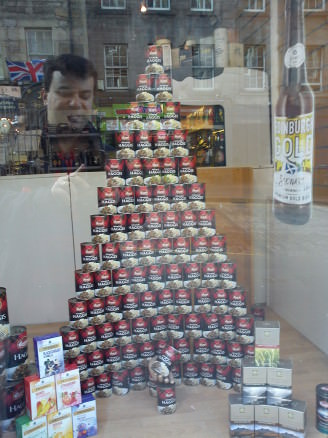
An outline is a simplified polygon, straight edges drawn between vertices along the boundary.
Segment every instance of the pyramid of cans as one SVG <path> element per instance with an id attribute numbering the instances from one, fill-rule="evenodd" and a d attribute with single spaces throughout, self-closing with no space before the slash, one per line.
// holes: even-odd
<path id="1" fill-rule="evenodd" d="M 146 56 L 146 73 L 137 77 L 137 101 L 132 103 L 119 120 L 121 129 L 115 132 L 116 157 L 106 161 L 104 187 L 97 187 L 98 211 L 90 216 L 90 238 L 81 243 L 81 267 L 75 271 L 76 294 L 69 301 L 70 325 L 61 328 L 66 361 L 76 363 L 80 369 L 82 393 L 95 392 L 99 397 L 126 393 L 131 389 L 145 389 L 148 383 L 148 362 L 168 345 L 174 346 L 180 353 L 180 360 L 172 366 L 176 384 L 216 386 L 227 389 L 235 385 L 239 391 L 241 358 L 254 355 L 254 317 L 247 312 L 246 291 L 237 284 L 236 264 L 227 258 L 226 237 L 216 232 L 215 210 L 205 207 L 205 184 L 198 181 L 195 156 L 189 154 L 186 131 L 181 128 L 179 102 L 172 102 L 170 82 L 161 68 L 161 47 L 150 46 Z"/>

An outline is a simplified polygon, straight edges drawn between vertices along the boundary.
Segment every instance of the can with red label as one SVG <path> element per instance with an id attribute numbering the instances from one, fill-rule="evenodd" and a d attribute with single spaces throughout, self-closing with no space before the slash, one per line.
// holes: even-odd
<path id="1" fill-rule="evenodd" d="M 157 291 L 147 291 L 139 294 L 140 299 L 139 304 L 140 302 L 140 312 L 141 316 L 146 317 L 151 317 L 157 315 L 158 311 L 158 303 L 157 299 L 158 293 Z"/>
<path id="2" fill-rule="evenodd" d="M 192 259 L 195 261 L 203 262 L 207 262 L 208 260 L 208 238 L 205 236 L 193 236 L 191 239 L 191 247 Z"/>
<path id="3" fill-rule="evenodd" d="M 153 191 L 152 193 L 153 203 L 156 204 L 164 202 L 164 203 L 168 203 L 170 199 L 169 195 L 170 195 L 169 191 L 169 187 L 166 185 L 160 184 L 158 185 L 152 186 Z"/>
<path id="4" fill-rule="evenodd" d="M 184 287 L 189 288 L 199 288 L 201 284 L 201 274 L 200 267 L 199 263 L 195 262 L 188 262 L 183 265 Z M 204 291 L 204 295 L 200 294 L 197 295 L 198 301 L 194 308 L 195 312 L 205 312 L 210 311 L 211 305 L 211 298 L 208 292 L 208 298 L 205 298 L 206 293 L 204 289 L 200 289 Z M 200 309 L 201 306 L 205 306 L 205 308 L 203 307 Z"/>
<path id="5" fill-rule="evenodd" d="M 111 178 L 115 177 L 124 178 L 124 170 L 125 172 L 124 165 L 124 160 L 114 159 L 108 159 L 105 164 L 106 178 Z"/>
<path id="6" fill-rule="evenodd" d="M 109 347 L 114 345 L 115 339 L 115 335 L 113 322 L 107 321 L 102 324 L 97 325 L 96 328 L 96 333 L 97 347 L 101 349 L 105 349 Z"/>
<path id="7" fill-rule="evenodd" d="M 79 332 L 80 348 L 81 352 L 87 353 L 95 350 L 97 345 L 96 344 L 96 330 L 95 326 L 89 325 L 88 326 L 79 330 Z"/>
<path id="8" fill-rule="evenodd" d="M 121 347 L 121 354 L 122 366 L 127 369 L 132 369 L 139 365 L 139 354 L 138 345 L 135 343 L 131 342 Z"/>
<path id="9" fill-rule="evenodd" d="M 135 288 L 134 291 L 137 292 L 144 290 L 143 285 L 146 289 L 146 284 L 148 280 L 148 268 L 147 266 L 143 266 L 137 265 L 139 266 L 132 267 L 130 276 L 131 284 Z"/>
<path id="10" fill-rule="evenodd" d="M 125 214 L 112 214 L 114 215 L 109 215 L 109 230 L 110 234 L 119 232 L 123 232 L 122 233 L 127 231 L 127 215 Z"/>
<path id="11" fill-rule="evenodd" d="M 255 356 L 255 345 L 253 344 L 242 344 L 243 346 L 243 357 L 246 358 L 254 358 Z"/>
<path id="12" fill-rule="evenodd" d="M 69 357 L 70 358 L 78 356 L 80 352 L 80 348 L 79 333 L 77 329 L 73 329 L 71 326 L 62 326 L 59 331 L 62 337 L 63 347 L 64 352 L 65 356 L 65 359 Z"/>
<path id="13" fill-rule="evenodd" d="M 144 91 L 149 91 L 151 87 L 150 86 L 150 79 L 148 74 L 140 74 L 137 76 L 136 85 L 136 90 L 138 93 Z"/>
<path id="14" fill-rule="evenodd" d="M 112 395 L 112 387 L 111 374 L 106 372 L 104 372 L 97 376 L 95 376 L 95 391 L 96 397 L 108 397 Z"/>
<path id="15" fill-rule="evenodd" d="M 76 292 L 82 292 L 86 290 L 93 290 L 94 288 L 94 273 L 92 272 L 83 272 L 80 268 L 79 270 L 75 270 L 75 288 Z"/>
<path id="16" fill-rule="evenodd" d="M 209 340 L 203 337 L 199 337 L 201 338 L 195 339 L 193 341 L 193 354 L 192 356 L 195 361 L 200 363 L 203 362 L 207 362 L 211 359 L 210 352 L 210 344 Z"/>
<path id="17" fill-rule="evenodd" d="M 180 156 L 178 164 L 179 168 L 179 174 L 180 178 L 184 175 L 196 175 L 196 165 L 197 161 L 196 160 L 196 155 L 189 155 L 191 156 L 181 157 Z"/>
<path id="18" fill-rule="evenodd" d="M 127 369 L 123 369 L 115 371 L 112 374 L 112 389 L 114 394 L 122 396 L 127 394 L 129 392 L 130 386 L 130 381 L 129 370 Z"/>
<path id="19" fill-rule="evenodd" d="M 254 319 L 253 315 L 249 315 L 239 316 L 235 318 L 236 340 L 242 344 L 251 344 L 255 341 L 254 334 Z"/>
<path id="20" fill-rule="evenodd" d="M 149 340 L 150 341 L 145 341 L 142 343 L 138 344 L 139 353 L 140 361 L 141 365 L 146 366 L 147 368 L 149 360 L 155 356 L 155 348 L 153 342 Z"/>
<path id="21" fill-rule="evenodd" d="M 145 389 L 147 385 L 146 378 L 146 372 L 144 367 L 142 366 L 137 366 L 132 369 L 131 368 L 129 372 L 130 382 L 130 389 L 135 390 L 141 390 Z"/>
<path id="22" fill-rule="evenodd" d="M 173 346 L 178 350 L 180 354 L 180 358 L 182 362 L 186 362 L 190 361 L 191 357 L 191 353 L 190 340 L 184 337 L 182 338 L 173 339 Z"/>
<path id="23" fill-rule="evenodd" d="M 197 362 L 193 361 L 183 362 L 183 383 L 186 385 L 191 386 L 195 386 L 200 384 L 199 364 Z"/>
<path id="24" fill-rule="evenodd" d="M 28 349 L 27 334 L 27 330 L 25 326 L 11 326 L 9 336 L 6 343 L 7 349 L 7 380 L 17 380 L 23 377 L 20 372 L 20 369 L 24 363 L 25 364 L 28 358 Z"/>
<path id="25" fill-rule="evenodd" d="M 170 195 L 171 201 L 172 203 L 183 202 L 187 202 L 187 185 L 185 184 L 171 184 L 170 187 Z"/>
<path id="26" fill-rule="evenodd" d="M 145 213 L 145 218 L 144 227 L 145 231 L 148 231 L 148 235 L 149 235 L 149 231 L 156 230 L 162 230 L 162 216 L 161 212 L 157 212 L 153 212 Z"/>
<path id="27" fill-rule="evenodd" d="M 207 362 L 202 362 L 204 363 L 200 363 L 200 383 L 205 386 L 210 387 L 211 387 L 216 385 L 216 368 L 215 364 Z"/>
<path id="28" fill-rule="evenodd" d="M 75 297 L 68 299 L 70 325 L 75 328 L 80 329 L 88 325 L 88 310 L 87 301 L 80 300 Z"/>
<path id="29" fill-rule="evenodd" d="M 246 315 L 247 311 L 247 306 L 246 302 L 247 296 L 246 291 L 242 288 L 238 286 L 237 286 L 228 291 L 229 303 L 229 311 L 232 315 L 237 317 L 239 316 Z"/>
<path id="30" fill-rule="evenodd" d="M 168 289 L 164 288 L 166 289 L 159 290 L 157 294 L 158 306 L 158 313 L 161 314 L 167 314 L 169 315 L 173 313 L 175 309 L 174 302 L 174 295 L 172 289 Z"/>
<path id="31" fill-rule="evenodd" d="M 22 415 L 25 409 L 25 397 L 24 382 L 22 379 L 21 381 L 9 382 L 5 383 L 4 386 L 0 385 L 0 400 L 2 400 L 2 404 L 0 414 L 1 420 L 12 419 L 21 415 Z"/>
<path id="32" fill-rule="evenodd" d="M 91 375 L 95 376 L 100 374 L 105 371 L 104 370 L 104 354 L 103 350 L 99 349 L 95 349 L 94 351 L 86 353 L 87 358 L 88 370 L 89 375 Z"/>
<path id="33" fill-rule="evenodd" d="M 158 412 L 164 415 L 173 414 L 176 410 L 176 399 L 175 384 L 163 383 L 157 384 L 157 404 Z"/>
<path id="34" fill-rule="evenodd" d="M 89 376 L 84 379 L 81 380 L 81 393 L 82 395 L 86 395 L 95 393 L 96 389 L 95 384 L 95 379 L 93 376 Z"/>
<path id="35" fill-rule="evenodd" d="M 115 330 L 116 342 L 117 344 L 122 346 L 132 342 L 130 321 L 126 320 L 122 319 L 124 320 L 117 321 L 114 326 Z"/>
<path id="36" fill-rule="evenodd" d="M 139 303 L 139 295 L 135 293 L 128 293 L 123 296 L 122 301 L 123 317 L 126 319 L 132 319 L 137 317 L 140 316 Z"/>
<path id="37" fill-rule="evenodd" d="M 221 263 L 220 266 L 220 279 L 223 281 L 224 287 L 230 288 L 234 288 L 236 285 L 236 263 L 233 262 L 229 260 L 226 261 Z"/>
<path id="38" fill-rule="evenodd" d="M 212 339 L 210 342 L 210 353 L 212 358 L 211 361 L 216 364 L 223 364 L 227 363 L 226 348 L 226 341 L 225 341 L 221 339 Z"/>
<path id="39" fill-rule="evenodd" d="M 173 157 L 166 157 L 160 159 L 161 163 L 162 176 L 169 175 L 177 176 L 178 174 L 178 163 L 177 158 Z M 170 178 L 163 178 L 163 182 L 165 183 L 170 182 Z"/>
<path id="40" fill-rule="evenodd" d="M 110 294 L 112 290 L 112 279 L 111 270 L 105 269 L 101 269 L 99 270 L 94 272 L 94 273 L 95 295 L 99 297 L 104 297 Z"/>
<path id="41" fill-rule="evenodd" d="M 99 214 L 95 215 L 90 215 L 91 234 L 92 236 L 103 235 L 103 234 L 108 235 L 109 233 L 109 216 L 104 214 Z"/>
<path id="42" fill-rule="evenodd" d="M 142 179 L 141 181 L 143 181 L 143 177 L 144 174 L 143 169 L 142 162 L 140 158 L 131 158 L 133 159 L 129 159 L 125 160 L 125 177 L 127 185 L 133 185 L 131 186 L 138 185 L 133 183 L 134 182 L 133 178 L 137 177 L 141 177 Z"/>
<path id="43" fill-rule="evenodd" d="M 162 340 L 160 339 L 166 340 L 167 338 L 167 316 L 165 315 L 156 315 L 150 318 L 150 339 L 155 340 Z"/>
<path id="44" fill-rule="evenodd" d="M 211 288 L 217 286 L 219 283 L 219 264 L 214 262 L 206 262 L 208 263 L 204 263 L 201 265 L 202 271 L 202 285 L 206 287 L 210 287 Z"/>
<path id="45" fill-rule="evenodd" d="M 226 346 L 227 344 L 227 350 L 228 364 L 229 364 L 233 367 L 241 367 L 241 362 L 244 355 L 243 347 L 241 343 L 234 340 L 228 340 Z"/>
<path id="46" fill-rule="evenodd" d="M 150 186 L 145 185 L 141 185 L 139 186 L 135 186 L 135 204 L 137 205 L 148 204 L 152 204 L 152 187 Z"/>
<path id="47" fill-rule="evenodd" d="M 253 314 L 254 320 L 265 320 L 265 304 L 263 303 L 254 303 L 251 308 L 251 313 Z"/>
<path id="48" fill-rule="evenodd" d="M 171 313 L 167 315 L 167 320 L 168 334 L 171 339 L 179 339 L 183 338 L 184 334 L 184 319 L 183 314 L 177 314 Z"/>
<path id="49" fill-rule="evenodd" d="M 148 318 L 144 317 L 138 317 L 132 320 L 132 341 L 136 343 L 142 343 L 150 340 L 149 332 L 149 322 Z"/>
<path id="50" fill-rule="evenodd" d="M 142 231 L 143 231 L 144 223 L 145 218 L 144 213 L 140 213 L 132 212 L 134 213 L 127 214 L 127 232 Z"/>
<path id="51" fill-rule="evenodd" d="M 156 290 L 163 288 L 165 284 L 166 278 L 166 274 L 165 265 L 161 265 L 153 264 L 149 266 L 148 271 L 148 283 L 149 283 L 152 290 Z M 157 288 L 153 288 L 151 284 L 155 283 L 158 285 L 158 289 Z"/>
<path id="52" fill-rule="evenodd" d="M 188 200 L 189 202 L 194 201 L 206 202 L 205 201 L 205 183 L 200 183 L 196 182 L 198 183 L 192 183 L 187 185 L 187 192 Z"/>
<path id="53" fill-rule="evenodd" d="M 133 149 L 134 147 L 134 133 L 128 130 L 121 130 L 115 132 L 115 145 L 117 149 L 127 149 L 125 148 Z"/>
<path id="54" fill-rule="evenodd" d="M 229 304 L 228 289 L 220 288 L 214 288 L 216 289 L 211 289 L 212 303 L 212 311 L 217 314 L 224 314 L 228 313 L 229 308 Z"/>
<path id="55" fill-rule="evenodd" d="M 115 345 L 114 345 L 103 350 L 105 367 L 108 372 L 112 372 L 121 369 L 122 366 L 121 361 L 121 351 L 119 346 Z"/>
<path id="56" fill-rule="evenodd" d="M 242 370 L 241 372 L 241 367 L 232 367 L 232 383 L 233 389 L 237 392 L 241 392 L 241 385 L 242 380 L 241 376 Z"/>
<path id="57" fill-rule="evenodd" d="M 139 259 L 147 257 L 155 257 L 156 253 L 155 240 L 151 239 L 144 239 L 142 240 L 138 240 L 137 243 L 137 247 L 138 255 Z"/>
<path id="58" fill-rule="evenodd" d="M 209 242 L 208 247 L 209 253 L 214 253 L 225 254 L 227 249 L 226 246 L 226 236 L 222 235 L 215 235 L 209 237 Z"/>
<path id="59" fill-rule="evenodd" d="M 7 299 L 6 288 L 2 287 L 0 287 L 0 323 L 3 324 L 7 324 L 9 323 L 9 319 L 8 308 Z"/>
<path id="60" fill-rule="evenodd" d="M 175 263 L 173 264 L 169 264 L 165 265 L 166 269 L 166 286 L 167 288 L 176 289 L 183 287 L 183 264 Z"/>
<path id="61" fill-rule="evenodd" d="M 107 320 L 111 322 L 115 322 L 122 319 L 123 318 L 122 307 L 122 295 L 110 295 L 106 297 L 105 296 L 104 302 L 105 300 L 105 312 L 106 320 Z"/>
<path id="62" fill-rule="evenodd" d="M 219 326 L 218 315 L 214 313 L 201 313 L 201 320 L 202 326 L 203 336 L 208 339 L 218 338 L 219 336 Z"/>
<path id="63" fill-rule="evenodd" d="M 153 135 L 153 144 L 155 149 L 158 148 L 164 147 L 168 148 L 169 146 L 170 140 L 168 131 L 164 130 L 157 130 L 159 131 L 155 131 Z"/>
<path id="64" fill-rule="evenodd" d="M 200 314 L 192 313 L 185 315 L 185 334 L 186 338 L 190 338 L 195 339 L 200 338 L 202 335 L 201 318 Z"/>
<path id="65" fill-rule="evenodd" d="M 187 314 L 191 313 L 192 309 L 192 293 L 190 289 L 180 288 L 175 291 L 175 304 L 176 312 L 179 314 Z"/>
<path id="66" fill-rule="evenodd" d="M 157 176 L 161 175 L 161 166 L 160 168 L 161 163 L 159 158 L 154 157 L 152 158 L 144 158 L 142 159 L 142 163 L 144 174 L 144 181 L 146 185 L 151 185 L 153 180 L 151 180 L 151 177 Z"/>
<path id="67" fill-rule="evenodd" d="M 91 242 L 83 242 L 80 244 L 81 250 L 81 260 L 82 264 L 95 263 L 100 263 L 99 244 Z"/>
<path id="68" fill-rule="evenodd" d="M 222 315 L 219 315 L 219 335 L 220 339 L 227 340 L 232 340 L 234 339 L 236 335 L 235 330 L 235 326 L 234 317 L 230 314 L 226 314 Z"/>
<path id="69" fill-rule="evenodd" d="M 224 389 L 231 389 L 232 387 L 232 368 L 229 364 L 225 363 L 227 364 L 216 364 L 216 384 L 219 388 Z"/>
<path id="70" fill-rule="evenodd" d="M 119 258 L 119 242 L 106 242 L 101 245 L 102 259 L 103 262 L 112 260 L 117 261 Z"/>
<path id="71" fill-rule="evenodd" d="M 125 268 L 121 267 L 122 268 L 115 269 L 112 271 L 113 285 L 113 291 L 115 294 L 119 294 L 123 295 L 129 292 L 130 290 L 130 274 L 131 272 L 129 268 Z"/>
<path id="72" fill-rule="evenodd" d="M 186 130 L 180 129 L 174 129 L 172 133 L 171 138 L 171 142 L 172 148 L 179 147 L 185 148 L 187 145 L 187 136 L 188 132 Z M 174 103 L 171 113 L 172 112 L 174 113 L 176 108 Z M 169 110 L 170 108 L 165 107 L 167 108 L 163 109 Z M 171 117 L 174 118 L 176 117 Z"/>
<path id="73" fill-rule="evenodd" d="M 88 309 L 88 320 L 89 324 L 94 325 L 102 324 L 105 320 L 105 303 L 104 298 L 100 297 L 95 297 L 87 301 Z"/>
<path id="74" fill-rule="evenodd" d="M 86 377 L 87 375 L 87 366 L 88 368 L 87 362 L 87 358 L 85 353 L 80 353 L 79 355 L 74 358 L 69 358 L 67 362 L 68 362 L 68 364 L 74 365 L 78 368 L 80 373 L 80 377 L 85 375 Z"/>
<path id="75" fill-rule="evenodd" d="M 116 187 L 97 187 L 97 191 L 98 207 L 100 209 L 109 206 L 116 206 L 118 201 L 118 192 Z"/>

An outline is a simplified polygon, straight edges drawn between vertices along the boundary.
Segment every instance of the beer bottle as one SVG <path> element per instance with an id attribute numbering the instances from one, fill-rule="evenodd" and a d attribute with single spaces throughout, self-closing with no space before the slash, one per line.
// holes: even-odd
<path id="1" fill-rule="evenodd" d="M 313 93 L 307 81 L 304 38 L 304 19 L 303 12 L 304 0 L 285 0 L 285 17 L 286 21 L 285 36 L 285 47 L 283 65 L 283 79 L 277 104 L 274 120 L 274 149 L 275 153 L 274 166 L 273 197 L 273 208 L 275 216 L 284 223 L 301 225 L 307 223 L 311 215 L 312 201 L 312 165 L 314 130 L 314 98 Z"/>

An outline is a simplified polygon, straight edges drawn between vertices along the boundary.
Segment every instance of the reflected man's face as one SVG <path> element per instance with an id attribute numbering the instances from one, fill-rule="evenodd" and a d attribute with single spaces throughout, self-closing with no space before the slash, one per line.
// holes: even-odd
<path id="1" fill-rule="evenodd" d="M 92 109 L 94 94 L 94 78 L 90 77 L 86 79 L 82 79 L 71 76 L 64 76 L 58 71 L 54 71 L 49 91 L 45 95 L 45 102 L 48 107 L 48 123 L 57 125 L 60 124 L 66 124 L 72 130 L 80 131 L 87 123 L 92 113 Z"/>

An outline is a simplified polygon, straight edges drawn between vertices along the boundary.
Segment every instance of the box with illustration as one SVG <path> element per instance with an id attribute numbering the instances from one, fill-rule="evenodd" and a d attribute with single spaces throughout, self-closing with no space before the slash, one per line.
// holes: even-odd
<path id="1" fill-rule="evenodd" d="M 41 417 L 34 420 L 32 420 L 26 415 L 22 415 L 15 420 L 16 426 L 16 438 L 42 438 L 47 436 L 47 421 L 46 416 Z"/>
<path id="2" fill-rule="evenodd" d="M 56 397 L 55 381 L 54 376 L 49 376 L 44 378 L 40 378 L 36 375 L 24 377 L 25 396 L 26 404 L 26 409 L 27 413 L 31 420 L 44 416 L 57 410 Z"/>
<path id="3" fill-rule="evenodd" d="M 82 395 L 82 404 L 78 405 L 72 407 L 73 431 L 73 438 L 77 438 L 84 437 L 88 436 L 89 437 L 97 435 L 97 423 L 96 404 L 96 400 L 92 394 Z"/>
<path id="4" fill-rule="evenodd" d="M 48 430 L 48 438 L 72 438 L 73 434 L 72 427 L 72 419 L 71 408 L 70 407 L 57 411 L 47 416 Z"/>
<path id="5" fill-rule="evenodd" d="M 38 368 L 39 374 L 41 378 L 63 372 L 64 370 L 64 358 L 62 336 L 58 333 L 52 333 L 46 335 L 34 337 L 33 340 L 34 345 L 35 361 Z"/>
<path id="6" fill-rule="evenodd" d="M 56 388 L 57 398 L 57 406 L 58 410 L 80 404 L 82 400 L 79 369 L 74 365 L 69 365 L 71 366 L 66 366 L 65 371 L 61 373 L 55 375 Z"/>

